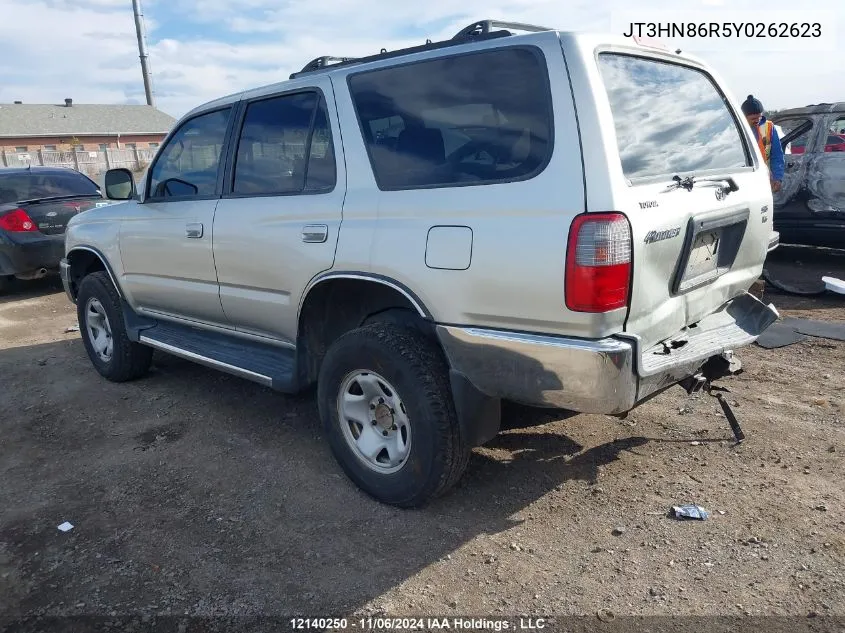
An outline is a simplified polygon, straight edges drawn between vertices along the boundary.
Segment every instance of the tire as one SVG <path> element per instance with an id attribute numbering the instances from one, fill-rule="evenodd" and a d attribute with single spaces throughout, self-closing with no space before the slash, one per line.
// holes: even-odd
<path id="1" fill-rule="evenodd" d="M 467 466 L 470 451 L 462 438 L 452 396 L 446 360 L 439 348 L 421 332 L 410 327 L 391 323 L 375 322 L 346 333 L 330 347 L 320 369 L 317 393 L 319 412 L 333 454 L 349 478 L 368 495 L 384 503 L 407 508 L 422 506 L 446 492 L 457 483 Z M 341 414 L 347 398 L 361 398 L 360 410 L 370 423 L 369 430 L 376 434 L 376 441 L 390 442 L 392 448 L 380 454 L 383 461 L 401 453 L 403 449 L 392 450 L 402 443 L 399 438 L 407 435 L 405 462 L 389 471 L 386 464 L 375 465 L 356 446 L 363 440 L 366 427 Z M 377 388 L 374 400 L 369 389 L 360 388 L 374 380 L 393 394 L 373 411 L 373 404 L 384 391 Z M 380 441 L 379 434 L 391 433 L 391 437 Z M 359 440 L 355 440 L 355 431 L 360 425 Z M 395 410 L 388 414 L 384 406 Z"/>
<path id="2" fill-rule="evenodd" d="M 113 382 L 125 382 L 139 378 L 147 373 L 151 364 L 153 352 L 152 348 L 133 342 L 127 336 L 120 298 L 107 273 L 102 270 L 86 276 L 80 285 L 77 300 L 77 313 L 80 331 L 88 355 L 95 368 L 103 377 Z M 103 340 L 110 343 L 110 348 L 102 349 Z M 92 315 L 93 313 L 103 314 L 105 321 Z"/>

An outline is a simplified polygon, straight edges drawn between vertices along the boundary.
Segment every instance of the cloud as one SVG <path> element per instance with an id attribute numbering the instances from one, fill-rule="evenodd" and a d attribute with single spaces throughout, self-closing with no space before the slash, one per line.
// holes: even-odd
<path id="1" fill-rule="evenodd" d="M 656 64 L 629 57 L 615 56 L 601 56 L 600 66 L 604 83 L 608 86 L 622 162 L 626 176 L 632 179 L 718 168 L 743 166 L 745 162 L 737 124 L 724 107 L 719 94 L 704 76 L 694 71 L 667 64 Z"/>
<path id="2" fill-rule="evenodd" d="M 153 81 L 158 107 L 176 116 L 206 101 L 250 87 L 278 82 L 320 55 L 362 55 L 448 37 L 473 20 L 489 17 L 536 23 L 568 30 L 606 30 L 611 27 L 611 15 L 627 8 L 626 0 L 576 0 L 566 3 L 555 0 L 428 0 L 422 4 L 389 0 L 326 0 L 306 3 L 292 0 L 145 0 L 144 8 Z M 5 44 L 0 70 L 0 101 L 59 102 L 69 96 L 80 102 L 124 103 L 144 100 L 131 5 L 127 0 L 2 0 L 4 19 L 0 24 L 0 38 Z M 769 109 L 835 99 L 842 74 L 836 60 L 842 53 L 841 44 L 837 54 L 756 54 L 737 59 L 736 54 L 708 51 L 703 55 L 725 78 L 733 95 L 743 97 L 753 91 Z M 733 0 L 731 9 L 758 9 L 763 20 L 767 10 L 791 7 L 787 0 L 769 2 L 766 9 L 748 0 Z M 677 9 L 678 3 L 668 0 L 643 0 L 642 10 Z M 813 9 L 837 10 L 839 0 L 815 0 Z M 713 10 L 728 10 L 705 0 L 697 6 Z"/>

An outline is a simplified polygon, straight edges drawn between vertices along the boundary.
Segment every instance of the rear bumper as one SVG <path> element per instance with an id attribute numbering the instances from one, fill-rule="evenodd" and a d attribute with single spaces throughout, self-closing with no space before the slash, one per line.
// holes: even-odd
<path id="1" fill-rule="evenodd" d="M 710 358 L 752 343 L 779 315 L 774 308 L 763 304 L 749 293 L 737 298 L 684 334 L 686 343 L 667 354 L 662 346 L 644 351 L 637 337 L 614 337 L 598 340 L 585 340 L 545 335 L 518 333 L 487 329 L 438 326 L 437 332 L 453 370 L 463 375 L 483 394 L 536 406 L 556 407 L 587 413 L 620 414 L 630 410 L 647 397 L 696 373 Z"/>
<path id="2" fill-rule="evenodd" d="M 780 234 L 776 231 L 772 231 L 770 237 L 767 252 L 771 252 L 779 246 L 780 242 Z"/>
<path id="3" fill-rule="evenodd" d="M 21 234 L 13 236 L 5 232 L 0 232 L 0 275 L 27 275 L 43 269 L 54 270 L 58 268 L 60 261 L 64 254 L 64 235 Z"/>

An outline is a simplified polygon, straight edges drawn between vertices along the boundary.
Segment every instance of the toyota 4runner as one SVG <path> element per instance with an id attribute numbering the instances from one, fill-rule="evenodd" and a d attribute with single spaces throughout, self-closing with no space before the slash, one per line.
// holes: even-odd
<path id="1" fill-rule="evenodd" d="M 333 453 L 348 476 L 368 494 L 386 503 L 416 507 L 453 486 L 465 469 L 471 448 L 489 441 L 499 431 L 502 401 L 600 414 L 623 414 L 667 387 L 713 375 L 732 351 L 755 340 L 778 314 L 748 293 L 778 235 L 771 230 L 772 198 L 766 166 L 733 97 L 703 62 L 641 41 L 564 32 L 528 25 L 481 21 L 450 39 L 364 58 L 319 58 L 284 82 L 225 97 L 192 110 L 176 124 L 139 184 L 126 169 L 106 173 L 107 197 L 125 202 L 84 212 L 70 220 L 61 270 L 66 292 L 76 304 L 84 345 L 96 370 L 112 382 L 139 378 L 149 369 L 154 348 L 290 393 L 316 385 L 319 413 Z"/>

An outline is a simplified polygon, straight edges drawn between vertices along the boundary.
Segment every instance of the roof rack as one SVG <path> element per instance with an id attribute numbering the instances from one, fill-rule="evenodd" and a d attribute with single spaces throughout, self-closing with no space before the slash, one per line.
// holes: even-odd
<path id="1" fill-rule="evenodd" d="M 312 60 L 299 71 L 291 74 L 289 79 L 294 79 L 305 74 L 324 71 L 331 68 L 392 58 L 430 50 L 434 50 L 472 41 L 479 41 L 507 37 L 513 35 L 508 29 L 532 32 L 540 32 L 554 30 L 546 27 L 528 24 L 490 20 L 484 20 L 470 24 L 448 40 L 433 42 L 427 39 L 425 44 L 388 52 L 385 48 L 380 53 L 360 58 L 323 56 Z M 498 28 L 503 30 L 492 30 Z"/>

